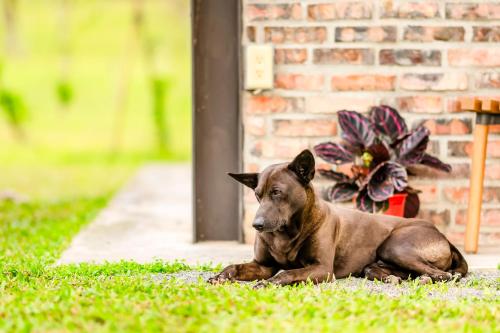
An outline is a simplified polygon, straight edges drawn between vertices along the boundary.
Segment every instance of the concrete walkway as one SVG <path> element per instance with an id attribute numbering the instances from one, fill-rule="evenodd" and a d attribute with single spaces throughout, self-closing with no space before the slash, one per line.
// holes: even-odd
<path id="1" fill-rule="evenodd" d="M 159 259 L 171 261 L 178 259 L 190 264 L 217 263 L 225 264 L 246 261 L 252 258 L 252 246 L 230 242 L 209 242 L 193 244 L 192 239 L 192 185 L 190 164 L 172 165 L 159 164 L 144 166 L 131 181 L 123 188 L 98 217 L 76 236 L 72 243 L 59 260 L 59 264 L 86 262 L 100 263 L 108 261 L 132 260 L 143 263 Z M 499 248 L 480 249 L 484 254 L 465 256 L 472 269 L 496 268 L 500 261 L 500 253 Z"/>
<path id="2" fill-rule="evenodd" d="M 252 246 L 239 244 L 235 242 L 209 242 L 198 244 L 192 244 L 192 186 L 190 165 L 149 165 L 142 168 L 130 183 L 126 185 L 92 223 L 78 234 L 59 260 L 59 264 L 86 262 L 100 263 L 108 261 L 132 260 L 143 263 L 159 259 L 171 261 L 181 259 L 190 264 L 215 263 L 231 263 L 252 259 Z"/>

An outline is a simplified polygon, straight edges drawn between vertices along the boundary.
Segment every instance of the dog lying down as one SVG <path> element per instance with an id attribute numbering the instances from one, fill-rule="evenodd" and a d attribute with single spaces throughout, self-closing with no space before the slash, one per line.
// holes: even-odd
<path id="1" fill-rule="evenodd" d="M 463 276 L 467 273 L 468 265 L 461 254 L 431 222 L 419 219 L 408 219 L 364 212 L 337 207 L 321 199 L 316 193 L 311 183 L 315 172 L 315 160 L 310 150 L 304 150 L 290 163 L 271 165 L 260 173 L 228 174 L 239 182 L 253 189 L 260 204 L 252 225 L 257 231 L 254 247 L 254 258 L 252 262 L 229 266 L 207 281 L 214 284 L 230 281 L 246 281 L 261 280 L 255 287 L 261 287 L 268 284 L 287 285 L 310 280 L 314 283 L 328 282 L 351 275 L 393 283 L 400 283 L 402 279 L 419 276 L 421 284 L 436 281 L 446 281 Z"/>

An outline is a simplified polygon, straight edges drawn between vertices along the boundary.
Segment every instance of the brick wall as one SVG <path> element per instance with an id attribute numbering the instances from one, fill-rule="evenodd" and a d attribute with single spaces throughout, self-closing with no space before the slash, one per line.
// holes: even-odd
<path id="1" fill-rule="evenodd" d="M 243 44 L 260 43 L 272 43 L 275 48 L 275 89 L 255 94 L 243 92 L 244 134 L 244 162 L 246 171 L 258 171 L 270 163 L 288 160 L 304 148 L 326 140 L 337 140 L 340 130 L 337 124 L 336 111 L 343 109 L 366 111 L 373 105 L 383 103 L 396 107 L 411 126 L 424 122 L 432 133 L 429 150 L 453 166 L 453 172 L 448 176 L 424 169 L 420 177 L 410 181 L 412 185 L 421 190 L 422 216 L 431 219 L 455 242 L 462 244 L 465 227 L 473 120 L 473 114 L 456 112 L 456 98 L 463 95 L 500 96 L 500 1 L 341 1 L 243 0 Z M 500 126 L 492 128 L 489 143 L 480 244 L 500 244 Z M 253 231 L 250 226 L 256 206 L 254 195 L 247 190 L 245 197 L 245 235 L 248 242 L 253 242 Z M 316 179 L 318 186 L 325 185 L 321 179 Z"/>

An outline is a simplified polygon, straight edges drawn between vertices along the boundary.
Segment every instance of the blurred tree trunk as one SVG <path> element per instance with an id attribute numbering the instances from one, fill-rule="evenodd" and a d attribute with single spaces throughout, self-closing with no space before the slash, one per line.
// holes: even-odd
<path id="1" fill-rule="evenodd" d="M 153 121 L 156 128 L 157 139 L 158 147 L 161 152 L 165 152 L 169 146 L 166 123 L 166 117 L 165 113 L 166 107 L 166 98 L 168 95 L 168 88 L 169 83 L 166 79 L 159 76 L 151 75 L 151 84 L 153 104 Z"/>
<path id="2" fill-rule="evenodd" d="M 159 72 L 157 62 L 158 58 L 157 45 L 148 38 L 146 29 L 143 29 L 140 36 L 141 48 L 148 77 L 150 84 L 152 103 L 152 114 L 153 126 L 155 127 L 157 146 L 160 152 L 165 153 L 170 146 L 169 135 L 168 135 L 165 110 L 166 112 L 166 102 L 169 90 L 169 80 Z"/>
<path id="3" fill-rule="evenodd" d="M 169 146 L 169 137 L 167 131 L 165 111 L 169 88 L 169 83 L 167 78 L 158 74 L 155 65 L 155 58 L 157 54 L 155 46 L 148 38 L 145 23 L 145 0 L 132 0 L 133 9 L 132 12 L 132 27 L 125 52 L 121 72 L 121 77 L 118 83 L 115 102 L 116 107 L 113 137 L 113 151 L 118 152 L 122 144 L 126 117 L 126 104 L 130 83 L 130 78 L 133 68 L 133 64 L 138 52 L 141 53 L 150 85 L 152 102 L 152 118 L 155 129 L 158 148 L 161 152 L 165 152 Z"/>
<path id="4" fill-rule="evenodd" d="M 115 94 L 115 115 L 114 126 L 112 136 L 112 151 L 117 152 L 120 150 L 123 142 L 123 135 L 125 126 L 127 102 L 130 83 L 130 78 L 132 73 L 134 60 L 135 60 L 138 46 L 139 45 L 143 28 L 144 14 L 143 0 L 131 0 L 132 6 L 132 22 L 131 27 L 123 53 L 123 55 L 117 87 Z"/>
<path id="5" fill-rule="evenodd" d="M 65 111 L 67 110 L 73 99 L 74 91 L 70 81 L 70 37 L 71 33 L 70 14 L 70 0 L 60 0 L 60 3 L 57 20 L 57 26 L 60 42 L 59 48 L 60 58 L 60 76 L 59 80 L 56 84 L 56 93 L 60 107 Z"/>
<path id="6" fill-rule="evenodd" d="M 17 16 L 18 0 L 3 0 L 4 23 L 5 25 L 5 47 L 7 54 L 12 55 L 16 55 L 19 50 L 18 38 L 17 33 Z"/>

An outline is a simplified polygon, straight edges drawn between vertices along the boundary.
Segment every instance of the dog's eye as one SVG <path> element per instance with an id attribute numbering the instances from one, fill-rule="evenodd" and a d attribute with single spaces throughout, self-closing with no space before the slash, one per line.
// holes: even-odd
<path id="1" fill-rule="evenodd" d="M 279 196 L 281 193 L 281 191 L 277 189 L 273 189 L 270 194 L 273 196 Z"/>

